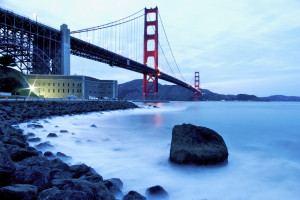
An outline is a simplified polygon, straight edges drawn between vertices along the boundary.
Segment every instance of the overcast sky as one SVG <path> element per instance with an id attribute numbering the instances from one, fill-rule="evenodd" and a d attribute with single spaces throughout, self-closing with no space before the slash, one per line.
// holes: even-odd
<path id="1" fill-rule="evenodd" d="M 183 0 L 96 0 L 0 0 L 1 6 L 19 14 L 34 19 L 33 13 L 37 13 L 38 21 L 58 29 L 63 22 L 68 25 L 71 31 L 107 23 L 127 16 L 145 7 L 158 7 L 161 16 L 176 59 L 182 73 L 187 81 L 193 81 L 194 71 L 200 71 L 201 87 L 216 92 L 226 94 L 237 94 L 241 93 L 254 94 L 258 96 L 266 96 L 278 94 L 300 96 L 300 0 Z M 88 75 L 101 79 L 114 79 L 121 83 L 136 79 L 142 78 L 141 74 L 118 68 L 113 68 L 100 63 L 72 56 L 71 61 L 71 73 Z"/>

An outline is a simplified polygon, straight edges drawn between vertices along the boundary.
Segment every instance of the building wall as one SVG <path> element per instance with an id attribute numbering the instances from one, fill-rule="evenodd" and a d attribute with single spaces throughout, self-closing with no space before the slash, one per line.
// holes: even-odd
<path id="1" fill-rule="evenodd" d="M 78 98 L 85 98 L 94 97 L 99 98 L 103 97 L 116 98 L 118 97 L 117 81 L 111 80 L 99 80 L 91 77 L 83 76 L 72 76 L 50 75 L 52 76 L 46 75 L 27 75 L 29 85 L 34 85 L 34 90 L 33 92 L 39 96 L 46 98 L 67 98 L 68 95 L 74 95 Z"/>

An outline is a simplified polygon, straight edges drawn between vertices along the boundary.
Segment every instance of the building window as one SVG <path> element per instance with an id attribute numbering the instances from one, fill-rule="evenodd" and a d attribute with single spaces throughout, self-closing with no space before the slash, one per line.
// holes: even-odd
<path id="1" fill-rule="evenodd" d="M 58 89 L 58 93 L 60 93 L 60 89 Z"/>
<path id="2" fill-rule="evenodd" d="M 81 90 L 80 88 L 80 92 L 81 94 Z"/>
<path id="3" fill-rule="evenodd" d="M 45 83 L 43 83 L 43 86 L 45 86 Z"/>
<path id="4" fill-rule="evenodd" d="M 50 86 L 50 83 L 48 83 L 48 86 Z"/>
<path id="5" fill-rule="evenodd" d="M 68 82 L 68 86 L 69 88 L 69 84 Z"/>
<path id="6" fill-rule="evenodd" d="M 58 83 L 58 86 L 60 86 L 60 83 Z"/>
<path id="7" fill-rule="evenodd" d="M 55 83 L 53 83 L 53 86 L 55 86 Z"/>
<path id="8" fill-rule="evenodd" d="M 64 87 L 64 82 L 63 85 Z"/>
<path id="9" fill-rule="evenodd" d="M 74 88 L 74 84 L 73 82 L 73 86 Z"/>
<path id="10" fill-rule="evenodd" d="M 63 88 L 63 92 L 64 94 L 64 90 Z"/>
<path id="11" fill-rule="evenodd" d="M 72 89 L 73 94 L 74 93 L 74 89 Z"/>
<path id="12" fill-rule="evenodd" d="M 50 89 L 48 89 L 48 93 L 50 93 Z"/>
<path id="13" fill-rule="evenodd" d="M 69 90 L 68 88 L 68 92 L 69 94 Z"/>
<path id="14" fill-rule="evenodd" d="M 53 93 L 55 93 L 55 89 L 53 89 Z"/>

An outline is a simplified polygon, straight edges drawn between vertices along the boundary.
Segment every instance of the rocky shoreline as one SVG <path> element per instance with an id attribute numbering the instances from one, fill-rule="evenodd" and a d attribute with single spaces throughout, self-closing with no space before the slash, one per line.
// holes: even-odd
<path id="1" fill-rule="evenodd" d="M 147 199 L 135 191 L 130 191 L 127 195 L 123 196 L 122 191 L 123 182 L 117 178 L 105 180 L 92 168 L 84 164 L 69 166 L 60 159 L 58 157 L 54 159 L 48 159 L 40 152 L 34 148 L 29 146 L 28 141 L 29 135 L 25 135 L 22 130 L 11 125 L 28 121 L 34 119 L 38 119 L 53 116 L 77 114 L 98 111 L 126 109 L 136 108 L 139 107 L 130 102 L 122 101 L 106 101 L 80 102 L 41 101 L 37 102 L 0 102 L 0 195 L 0 199 L 37 199 L 41 200 L 46 199 L 91 199 L 112 200 L 116 199 L 131 200 Z"/>

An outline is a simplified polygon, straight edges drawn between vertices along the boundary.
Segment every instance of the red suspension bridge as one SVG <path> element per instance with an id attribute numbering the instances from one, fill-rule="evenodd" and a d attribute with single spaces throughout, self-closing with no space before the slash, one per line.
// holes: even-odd
<path id="1" fill-rule="evenodd" d="M 182 74 L 176 61 L 157 7 L 149 9 L 143 9 L 122 19 L 101 25 L 70 32 L 66 25 L 62 25 L 60 31 L 45 25 L 0 8 L 0 54 L 9 54 L 16 58 L 20 70 L 28 74 L 59 74 L 70 75 L 70 54 L 105 63 L 111 66 L 116 66 L 143 74 L 143 94 L 144 98 L 156 98 L 158 90 L 158 79 L 160 79 L 176 84 L 189 89 L 194 92 L 196 101 L 201 93 L 199 86 L 199 72 L 195 73 L 194 85 L 187 83 Z M 158 34 L 158 30 L 163 30 L 162 34 Z"/>

